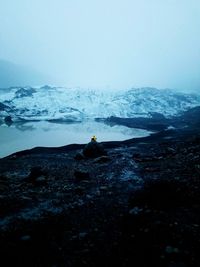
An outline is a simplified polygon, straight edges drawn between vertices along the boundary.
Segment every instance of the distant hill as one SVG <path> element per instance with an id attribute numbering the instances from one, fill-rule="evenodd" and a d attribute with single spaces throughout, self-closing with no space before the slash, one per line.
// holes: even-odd
<path id="1" fill-rule="evenodd" d="M 29 67 L 23 66 L 4 60 L 0 60 L 0 88 L 8 87 L 13 86 L 21 86 L 34 85 L 45 84 L 51 82 L 49 77 L 46 77 L 41 73 Z"/>

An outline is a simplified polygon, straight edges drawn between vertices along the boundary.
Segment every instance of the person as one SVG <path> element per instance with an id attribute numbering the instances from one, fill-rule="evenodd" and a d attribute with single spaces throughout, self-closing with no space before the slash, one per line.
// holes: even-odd
<path id="1" fill-rule="evenodd" d="M 96 142 L 97 140 L 96 136 L 95 135 L 91 138 L 91 142 Z"/>
<path id="2" fill-rule="evenodd" d="M 94 134 L 94 136 L 92 136 L 91 140 L 83 149 L 83 155 L 86 157 L 94 158 L 102 156 L 107 154 L 102 144 L 97 142 L 97 138 Z"/>

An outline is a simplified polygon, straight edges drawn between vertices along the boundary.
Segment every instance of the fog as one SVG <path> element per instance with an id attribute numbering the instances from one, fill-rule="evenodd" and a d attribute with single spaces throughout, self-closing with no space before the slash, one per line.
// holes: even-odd
<path id="1" fill-rule="evenodd" d="M 37 71 L 43 78 L 16 79 L 12 77 L 18 72 L 2 75 L 0 87 L 13 83 L 37 85 L 44 82 L 64 86 L 72 86 L 119 89 L 124 88 L 150 86 L 160 88 L 171 88 L 185 90 L 198 91 L 200 85 L 200 0 L 83 0 L 0 0 L 0 59 L 27 69 L 31 69 L 34 76 Z"/>

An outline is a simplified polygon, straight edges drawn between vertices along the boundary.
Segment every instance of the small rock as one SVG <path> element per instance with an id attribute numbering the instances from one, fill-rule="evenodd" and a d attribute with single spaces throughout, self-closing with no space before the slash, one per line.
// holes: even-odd
<path id="1" fill-rule="evenodd" d="M 176 150 L 175 149 L 171 147 L 167 147 L 166 150 L 168 153 L 173 153 L 171 154 L 175 153 Z"/>
<path id="2" fill-rule="evenodd" d="M 90 176 L 89 172 L 81 170 L 76 170 L 75 172 L 74 170 L 74 175 L 77 181 L 79 181 L 86 180 L 90 178 Z"/>
<path id="3" fill-rule="evenodd" d="M 161 170 L 157 167 L 158 168 L 154 167 L 148 167 L 144 168 L 144 171 L 149 172 L 157 172 Z"/>
<path id="4" fill-rule="evenodd" d="M 166 246 L 165 251 L 167 254 L 172 254 L 181 252 L 178 250 L 180 249 L 170 246 Z"/>
<path id="5" fill-rule="evenodd" d="M 80 186 L 78 186 L 76 187 L 74 192 L 78 195 L 83 195 L 84 193 L 84 188 Z"/>
<path id="6" fill-rule="evenodd" d="M 21 196 L 21 200 L 30 201 L 32 200 L 32 198 L 25 196 Z"/>
<path id="7" fill-rule="evenodd" d="M 84 155 L 83 154 L 79 152 L 79 153 L 76 154 L 74 158 L 76 160 L 80 160 L 84 159 Z"/>
<path id="8" fill-rule="evenodd" d="M 136 206 L 137 207 L 132 208 L 134 209 L 129 210 L 129 214 L 132 215 L 137 215 L 143 211 L 143 209 Z"/>
<path id="9" fill-rule="evenodd" d="M 141 157 L 141 154 L 139 153 L 134 153 L 133 156 L 133 158 L 136 158 Z"/>
<path id="10" fill-rule="evenodd" d="M 44 185 L 46 182 L 46 178 L 43 176 L 39 176 L 41 177 L 37 177 L 35 180 L 36 185 Z"/>
<path id="11" fill-rule="evenodd" d="M 73 235 L 71 238 L 71 240 L 73 240 L 77 239 L 77 235 Z"/>
<path id="12" fill-rule="evenodd" d="M 105 163 L 111 161 L 111 158 L 107 156 L 103 156 L 96 158 L 94 161 L 94 163 Z"/>
<path id="13" fill-rule="evenodd" d="M 96 192 L 96 196 L 100 196 L 101 194 L 101 193 L 98 189 Z"/>
<path id="14" fill-rule="evenodd" d="M 77 204 L 78 207 L 80 207 L 84 205 L 84 201 L 80 199 Z"/>
<path id="15" fill-rule="evenodd" d="M 100 186 L 100 188 L 98 189 L 103 190 L 107 190 L 109 188 L 106 186 Z"/>
<path id="16" fill-rule="evenodd" d="M 4 118 L 4 122 L 9 126 L 13 123 L 12 117 L 11 116 L 7 116 Z"/>
<path id="17" fill-rule="evenodd" d="M 17 155 L 12 155 L 8 158 L 11 160 L 16 160 L 17 159 Z"/>
<path id="18" fill-rule="evenodd" d="M 42 169 L 42 168 L 38 166 L 39 167 L 35 167 L 31 168 L 30 173 L 28 177 L 28 179 L 30 179 L 33 183 L 36 179 L 37 178 L 45 175 L 45 173 Z"/>
<path id="19" fill-rule="evenodd" d="M 82 239 L 86 237 L 88 233 L 84 232 L 80 232 L 82 233 L 79 233 L 79 238 Z"/>
<path id="20" fill-rule="evenodd" d="M 30 235 L 26 235 L 21 237 L 21 241 L 28 241 L 32 238 L 31 237 Z"/>

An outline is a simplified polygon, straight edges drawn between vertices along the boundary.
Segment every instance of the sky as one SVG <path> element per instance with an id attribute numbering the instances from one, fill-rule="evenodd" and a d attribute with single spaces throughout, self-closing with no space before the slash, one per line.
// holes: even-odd
<path id="1" fill-rule="evenodd" d="M 112 89 L 119 89 L 139 87 L 175 88 L 173 89 L 200 91 L 200 0 L 195 0 L 0 0 L 0 60 L 8 61 L 17 65 L 33 69 L 39 73 L 43 73 L 46 78 L 46 84 L 51 83 L 62 86 L 69 86 L 90 87 Z M 32 86 L 35 81 L 30 79 Z"/>

